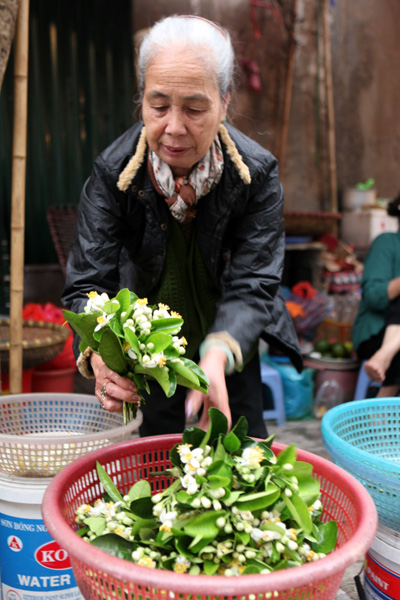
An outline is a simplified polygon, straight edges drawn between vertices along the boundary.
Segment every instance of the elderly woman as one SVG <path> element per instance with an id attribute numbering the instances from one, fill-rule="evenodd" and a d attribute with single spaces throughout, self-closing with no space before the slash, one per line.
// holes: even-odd
<path id="1" fill-rule="evenodd" d="M 183 333 L 189 342 L 186 355 L 198 363 L 210 380 L 208 396 L 181 388 L 169 400 L 156 385 L 142 409 L 143 421 L 140 431 L 141 436 L 183 431 L 186 418 L 201 413 L 199 427 L 207 427 L 208 407 L 215 406 L 227 416 L 230 425 L 244 415 L 249 422 L 249 435 L 263 437 L 267 434 L 262 416 L 263 404 L 258 351 L 259 335 L 291 357 L 294 364 L 301 370 L 301 358 L 295 333 L 280 290 L 284 253 L 283 198 L 276 159 L 266 150 L 231 126 L 224 124 L 230 99 L 234 65 L 234 55 L 229 34 L 214 23 L 195 16 L 171 16 L 155 24 L 141 45 L 139 59 L 139 81 L 143 122 L 137 123 L 107 148 L 95 161 L 93 172 L 83 187 L 73 245 L 69 258 L 63 302 L 71 311 L 82 312 L 90 289 L 114 295 L 120 288 L 127 287 L 153 304 L 163 302 L 181 314 L 184 320 Z M 122 411 L 122 401 L 137 402 L 139 398 L 131 381 L 109 370 L 98 355 L 89 350 L 76 359 L 83 375 L 95 377 L 95 393 L 107 411 Z"/>

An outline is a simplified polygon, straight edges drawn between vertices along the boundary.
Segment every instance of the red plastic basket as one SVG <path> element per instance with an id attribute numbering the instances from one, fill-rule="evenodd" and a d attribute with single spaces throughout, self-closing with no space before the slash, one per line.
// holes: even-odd
<path id="1" fill-rule="evenodd" d="M 49 533 L 69 554 L 74 575 L 83 596 L 88 600 L 168 600 L 173 597 L 182 600 L 248 600 L 274 598 L 289 600 L 334 599 L 346 568 L 364 556 L 376 534 L 378 519 L 374 502 L 367 491 L 355 478 L 339 467 L 322 458 L 302 450 L 297 451 L 298 460 L 309 462 L 321 485 L 321 500 L 324 507 L 323 520 L 336 520 L 338 524 L 338 542 L 335 551 L 316 562 L 272 573 L 231 577 L 181 574 L 143 567 L 109 555 L 82 540 L 73 530 L 76 509 L 83 503 L 91 503 L 102 495 L 103 490 L 97 476 L 96 461 L 100 462 L 123 495 L 139 479 L 151 480 L 154 494 L 166 488 L 172 481 L 166 477 L 149 478 L 152 471 L 160 471 L 170 467 L 169 450 L 182 439 L 182 435 L 164 435 L 137 439 L 119 443 L 90 453 L 68 465 L 53 478 L 46 490 L 42 505 L 42 516 Z M 272 448 L 277 455 L 286 446 L 275 443 Z"/>

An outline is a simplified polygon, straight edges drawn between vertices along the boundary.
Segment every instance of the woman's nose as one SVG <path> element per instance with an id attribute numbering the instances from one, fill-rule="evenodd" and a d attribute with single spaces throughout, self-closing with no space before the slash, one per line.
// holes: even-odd
<path id="1" fill-rule="evenodd" d="M 166 128 L 166 132 L 175 137 L 186 134 L 186 127 L 184 121 L 183 115 L 181 111 L 173 109 L 169 111 L 167 123 Z"/>

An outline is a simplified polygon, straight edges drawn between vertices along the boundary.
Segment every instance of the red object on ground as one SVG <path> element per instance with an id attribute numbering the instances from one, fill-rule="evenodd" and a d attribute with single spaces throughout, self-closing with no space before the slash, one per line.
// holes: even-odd
<path id="1" fill-rule="evenodd" d="M 32 389 L 32 380 L 33 376 L 34 368 L 30 368 L 28 369 L 24 369 L 22 373 L 22 393 L 31 393 Z M 1 380 L 0 391 L 1 395 L 9 394 L 9 373 L 1 372 L 0 374 Z"/>
<path id="2" fill-rule="evenodd" d="M 62 325 L 65 323 L 65 319 L 62 313 L 62 309 L 49 302 L 42 305 L 34 303 L 29 303 L 24 306 L 23 311 L 23 320 L 43 321 L 55 323 Z M 75 357 L 72 350 L 73 336 L 72 330 L 67 323 L 64 326 L 68 328 L 71 332 L 65 343 L 63 350 L 53 359 L 36 367 L 37 370 L 63 369 L 76 367 Z"/>
<path id="3" fill-rule="evenodd" d="M 302 281 L 295 284 L 292 288 L 292 293 L 299 296 L 303 298 L 314 298 L 317 294 L 317 290 L 307 281 Z"/>

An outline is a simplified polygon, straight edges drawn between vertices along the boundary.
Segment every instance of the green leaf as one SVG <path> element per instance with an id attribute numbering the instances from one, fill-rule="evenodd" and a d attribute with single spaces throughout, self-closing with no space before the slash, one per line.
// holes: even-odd
<path id="1" fill-rule="evenodd" d="M 317 543 L 313 545 L 313 550 L 316 552 L 321 552 L 326 554 L 334 550 L 337 540 L 337 521 L 328 521 L 328 522 L 319 524 L 318 529 L 319 537 Z"/>
<path id="2" fill-rule="evenodd" d="M 169 458 L 173 466 L 177 467 L 181 469 L 182 468 L 182 464 L 180 459 L 180 455 L 178 451 L 178 446 L 180 446 L 180 443 L 178 443 L 174 445 L 170 451 L 169 456 Z"/>
<path id="3" fill-rule="evenodd" d="M 318 480 L 314 477 L 310 475 L 298 475 L 297 477 L 299 489 L 297 493 L 306 504 L 307 506 L 311 506 L 315 501 L 320 498 L 320 484 Z"/>
<path id="4" fill-rule="evenodd" d="M 229 453 L 233 453 L 237 451 L 240 447 L 241 446 L 241 442 L 239 438 L 237 437 L 233 431 L 232 431 L 226 435 L 223 439 L 223 444 L 225 448 Z"/>
<path id="5" fill-rule="evenodd" d="M 157 381 L 167 397 L 171 397 L 175 393 L 176 384 L 174 388 L 174 379 L 170 377 L 170 374 L 168 368 L 158 366 L 154 368 L 147 368 L 138 364 L 134 366 L 135 373 L 144 374 L 149 377 Z"/>
<path id="6" fill-rule="evenodd" d="M 124 333 L 122 328 L 119 322 L 116 318 L 112 318 L 109 322 L 108 324 L 110 328 L 115 334 L 116 335 L 121 338 L 124 338 Z"/>
<path id="7" fill-rule="evenodd" d="M 128 312 L 129 309 L 131 304 L 130 293 L 128 289 L 129 288 L 123 288 L 117 293 L 116 298 L 120 305 L 120 313 L 124 312 Z"/>
<path id="8" fill-rule="evenodd" d="M 125 375 L 127 371 L 127 362 L 119 339 L 109 328 L 105 328 L 101 338 L 99 346 L 99 352 L 101 357 L 108 368 L 121 375 Z"/>
<path id="9" fill-rule="evenodd" d="M 168 333 L 172 334 L 183 325 L 183 318 L 170 317 L 170 318 L 157 319 L 152 321 L 151 326 L 151 332 L 159 331 L 163 331 L 164 333 Z"/>
<path id="10" fill-rule="evenodd" d="M 97 460 L 96 462 L 96 468 L 99 479 L 104 489 L 110 497 L 114 502 L 118 502 L 123 501 L 123 498 L 111 479 L 102 466 Z"/>
<path id="11" fill-rule="evenodd" d="M 93 336 L 94 329 L 97 325 L 97 317 L 101 315 L 101 312 L 94 314 L 90 314 L 82 313 L 78 314 L 64 309 L 62 311 L 63 315 L 71 327 L 86 344 L 96 351 L 99 345 Z"/>
<path id="12" fill-rule="evenodd" d="M 208 394 L 208 390 L 206 386 L 204 386 L 201 382 L 197 385 L 191 381 L 185 378 L 181 375 L 171 370 L 174 374 L 176 378 L 177 384 L 183 387 L 200 391 L 205 394 Z M 170 366 L 170 362 L 168 360 L 166 365 Z"/>
<path id="13" fill-rule="evenodd" d="M 195 555 L 193 551 L 189 550 L 189 546 L 192 541 L 192 537 L 191 537 L 181 532 L 180 536 L 175 538 L 175 547 L 179 554 L 184 556 L 193 562 L 202 562 L 200 558 Z M 174 528 L 172 531 L 175 533 Z"/>
<path id="14" fill-rule="evenodd" d="M 115 313 L 120 309 L 120 305 L 117 299 L 113 298 L 106 302 L 105 303 L 103 307 L 103 312 L 104 312 L 108 315 Z"/>
<path id="15" fill-rule="evenodd" d="M 294 475 L 297 477 L 307 476 L 311 475 L 313 470 L 313 466 L 309 463 L 301 461 L 296 461 L 293 466 L 293 470 L 290 475 Z"/>
<path id="16" fill-rule="evenodd" d="M 226 511 L 217 511 L 211 510 L 202 513 L 192 518 L 185 524 L 183 528 L 186 533 L 194 538 L 200 535 L 202 539 L 212 540 L 217 536 L 220 530 L 216 524 L 218 518 L 226 515 Z"/>
<path id="17" fill-rule="evenodd" d="M 194 385 L 196 388 L 200 386 L 200 382 L 196 374 L 192 372 L 189 368 L 184 365 L 183 361 L 179 359 L 176 361 L 168 361 L 168 367 L 174 370 L 180 377 Z"/>
<path id="18" fill-rule="evenodd" d="M 133 547 L 132 543 L 127 540 L 116 534 L 107 534 L 100 537 L 93 539 L 90 543 L 94 546 L 100 549 L 110 555 L 133 562 L 132 559 L 132 553 Z"/>
<path id="19" fill-rule="evenodd" d="M 232 431 L 242 443 L 247 434 L 248 428 L 248 424 L 247 419 L 243 416 L 241 416 L 238 420 L 234 427 L 233 426 Z"/>
<path id="20" fill-rule="evenodd" d="M 77 530 L 75 533 L 81 537 L 85 536 L 89 531 L 89 527 L 85 526 Z"/>
<path id="21" fill-rule="evenodd" d="M 289 510 L 292 517 L 301 528 L 302 528 L 306 535 L 312 533 L 312 525 L 313 527 L 311 516 L 307 506 L 303 500 L 296 494 L 294 492 L 290 499 L 287 495 L 283 492 L 282 497 Z"/>
<path id="22" fill-rule="evenodd" d="M 217 461 L 213 460 L 215 461 L 208 467 L 207 472 L 207 476 L 209 483 L 210 489 L 216 489 L 221 487 L 226 488 L 231 488 L 233 479 L 232 470 L 230 466 L 225 462 L 221 460 Z"/>
<path id="23" fill-rule="evenodd" d="M 145 480 L 140 480 L 133 485 L 129 490 L 128 495 L 131 501 L 141 498 L 151 496 L 151 487 L 149 482 Z"/>
<path id="24" fill-rule="evenodd" d="M 185 490 L 181 490 L 176 494 L 176 498 L 180 503 L 187 504 L 190 499 L 191 501 L 192 496 L 188 494 Z"/>
<path id="25" fill-rule="evenodd" d="M 149 541 L 153 539 L 154 539 L 154 529 L 152 528 L 142 527 L 138 532 L 139 538 L 143 541 Z"/>
<path id="26" fill-rule="evenodd" d="M 244 492 L 242 491 L 230 491 L 228 490 L 223 498 L 223 502 L 226 506 L 230 506 L 233 505 Z"/>
<path id="27" fill-rule="evenodd" d="M 210 431 L 209 443 L 213 443 L 217 439 L 221 433 L 226 435 L 228 428 L 228 424 L 226 416 L 219 410 L 213 407 L 210 407 L 208 413 L 209 413 L 210 423 L 211 428 Z"/>
<path id="28" fill-rule="evenodd" d="M 186 367 L 190 369 L 198 378 L 200 383 L 201 384 L 206 387 L 210 386 L 209 385 L 209 381 L 207 377 L 200 367 L 199 368 L 198 364 L 191 360 L 187 358 L 182 356 L 181 359 Z"/>
<path id="29" fill-rule="evenodd" d="M 203 567 L 204 565 L 204 571 L 206 575 L 214 575 L 217 571 L 220 565 L 219 563 L 215 563 L 212 561 L 205 561 Z"/>
<path id="30" fill-rule="evenodd" d="M 245 545 L 246 546 L 249 544 L 250 540 L 250 534 L 243 531 L 240 532 L 236 531 L 235 534 L 235 538 L 237 541 L 237 543 L 241 543 Z"/>
<path id="31" fill-rule="evenodd" d="M 205 435 L 205 431 L 199 428 L 195 427 L 190 427 L 192 428 L 185 429 L 183 433 L 183 437 L 182 442 L 184 444 L 192 444 L 192 447 L 195 448 L 199 447 Z"/>
<path id="32" fill-rule="evenodd" d="M 104 516 L 95 516 L 97 517 L 91 516 L 93 517 L 88 517 L 85 519 L 85 523 L 89 528 L 92 532 L 96 534 L 96 536 L 100 536 L 103 535 L 106 529 L 106 520 Z"/>
<path id="33" fill-rule="evenodd" d="M 124 336 L 126 340 L 130 346 L 137 356 L 140 356 L 141 354 L 139 346 L 139 340 L 137 339 L 137 335 L 133 332 L 131 328 L 125 325 L 124 330 Z"/>
<path id="34" fill-rule="evenodd" d="M 137 518 L 137 519 L 132 526 L 132 535 L 136 535 L 143 529 L 148 529 L 146 530 L 153 529 L 151 530 L 158 529 L 159 526 L 157 522 L 153 519 L 147 519 Z"/>
<path id="35" fill-rule="evenodd" d="M 296 461 L 296 446 L 292 444 L 279 453 L 276 464 L 279 466 L 281 466 L 287 463 L 293 465 Z"/>
<path id="36" fill-rule="evenodd" d="M 153 516 L 153 503 L 150 497 L 142 497 L 132 501 L 130 505 L 130 510 L 134 515 L 144 519 L 151 519 Z"/>
<path id="37" fill-rule="evenodd" d="M 254 559 L 248 559 L 246 563 L 246 568 L 243 572 L 243 574 L 259 573 L 266 569 L 270 569 L 270 567 L 265 563 L 260 560 Z"/>
<path id="38" fill-rule="evenodd" d="M 275 485 L 268 486 L 266 491 L 253 493 L 249 494 L 244 494 L 238 498 L 235 504 L 239 510 L 248 510 L 253 511 L 263 509 L 268 507 L 272 505 L 279 497 L 281 492 Z"/>
<path id="39" fill-rule="evenodd" d="M 172 340 L 170 335 L 162 332 L 155 333 L 151 333 L 148 337 L 146 341 L 147 346 L 150 343 L 154 344 L 154 349 L 150 350 L 152 354 L 161 352 L 167 349 L 171 344 Z"/>
<path id="40" fill-rule="evenodd" d="M 218 441 L 217 446 L 215 450 L 213 460 L 215 463 L 219 461 L 224 461 L 224 463 L 227 459 L 227 453 L 223 444 L 222 439 L 221 441 L 222 436 L 218 438 Z"/>
<path id="41" fill-rule="evenodd" d="M 191 575 L 199 575 L 201 572 L 201 570 L 199 566 L 197 565 L 192 565 L 189 570 L 188 573 Z"/>

